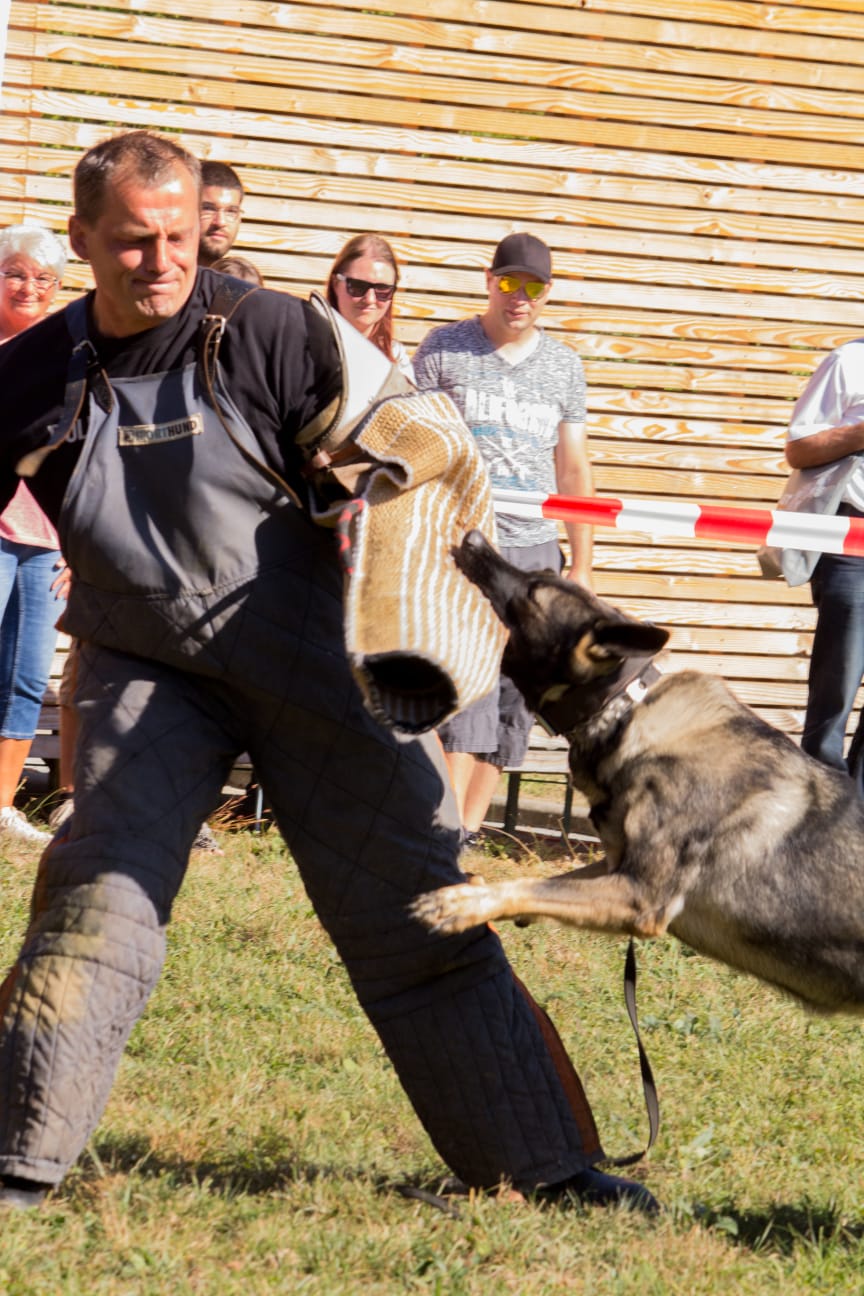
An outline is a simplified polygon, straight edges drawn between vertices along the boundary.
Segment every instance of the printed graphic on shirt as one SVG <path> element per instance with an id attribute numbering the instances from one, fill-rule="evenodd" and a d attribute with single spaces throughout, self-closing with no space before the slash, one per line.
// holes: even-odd
<path id="1" fill-rule="evenodd" d="M 581 361 L 572 349 L 541 332 L 539 346 L 514 366 L 499 356 L 476 318 L 433 329 L 413 357 L 419 387 L 436 387 L 449 393 L 475 438 L 488 469 L 493 489 L 556 493 L 555 451 L 561 422 L 583 423 L 585 416 L 585 384 Z M 558 526 L 553 520 L 515 518 L 499 512 L 497 518 L 499 541 L 505 545 L 527 546 L 558 538 Z"/>
<path id="2" fill-rule="evenodd" d="M 465 411 L 463 417 L 475 437 L 488 468 L 493 488 L 533 490 L 539 474 L 544 480 L 543 490 L 549 485 L 548 494 L 554 489 L 554 451 L 558 438 L 558 426 L 561 419 L 559 404 L 521 394 L 512 378 L 504 377 L 498 391 L 492 392 L 469 386 L 464 391 Z"/>

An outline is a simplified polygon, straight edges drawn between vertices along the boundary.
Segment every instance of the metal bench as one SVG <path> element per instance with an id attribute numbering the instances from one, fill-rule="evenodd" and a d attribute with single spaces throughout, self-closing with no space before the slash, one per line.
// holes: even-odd
<path id="1" fill-rule="evenodd" d="M 505 767 L 506 789 L 503 796 L 494 796 L 486 823 L 492 827 L 500 827 L 508 834 L 523 831 L 569 836 L 596 836 L 588 818 L 588 807 L 586 799 L 571 787 L 569 779 L 568 744 L 562 736 L 551 736 L 539 726 L 533 726 L 525 761 L 518 767 Z M 531 798 L 525 796 L 525 782 L 535 778 L 552 789 L 554 795 L 549 798 L 535 796 Z"/>

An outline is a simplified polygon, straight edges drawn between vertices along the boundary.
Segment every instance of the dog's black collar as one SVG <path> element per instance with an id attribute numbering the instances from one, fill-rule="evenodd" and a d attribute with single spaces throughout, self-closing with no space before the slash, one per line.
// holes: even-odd
<path id="1" fill-rule="evenodd" d="M 661 673 L 650 659 L 647 664 L 643 658 L 632 660 L 630 669 L 622 669 L 610 676 L 605 688 L 598 689 L 596 681 L 587 690 L 584 685 L 574 684 L 555 700 L 544 703 L 536 713 L 537 720 L 550 735 L 567 735 L 602 712 L 610 703 L 627 693 L 634 702 L 640 700 L 649 686 L 661 677 Z"/>

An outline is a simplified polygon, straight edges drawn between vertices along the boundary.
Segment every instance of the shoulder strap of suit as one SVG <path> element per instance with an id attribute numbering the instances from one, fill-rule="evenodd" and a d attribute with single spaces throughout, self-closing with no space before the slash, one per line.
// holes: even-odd
<path id="1" fill-rule="evenodd" d="M 19 474 L 24 477 L 32 477 L 50 452 L 67 439 L 81 414 L 88 391 L 92 392 L 98 404 L 107 412 L 111 410 L 114 399 L 109 380 L 100 363 L 99 358 L 87 332 L 87 297 L 83 296 L 76 299 L 65 308 L 63 315 L 72 343 L 72 350 L 68 361 L 63 407 L 60 418 L 47 443 L 23 457 L 16 466 Z"/>
<path id="2" fill-rule="evenodd" d="M 258 286 L 226 275 L 211 300 L 207 313 L 202 320 L 199 335 L 199 348 L 198 359 L 202 378 L 212 406 L 224 430 L 240 452 L 253 466 L 300 506 L 300 500 L 295 490 L 271 467 L 252 453 L 246 443 L 238 440 L 230 421 L 226 416 L 216 390 L 217 361 L 220 344 L 229 320 L 241 303 L 253 292 L 258 290 Z"/>
<path id="3" fill-rule="evenodd" d="M 226 275 L 218 286 L 210 303 L 206 314 L 202 320 L 199 338 L 199 357 L 208 389 L 212 387 L 219 347 L 229 320 L 243 300 L 258 289 L 257 285 Z"/>

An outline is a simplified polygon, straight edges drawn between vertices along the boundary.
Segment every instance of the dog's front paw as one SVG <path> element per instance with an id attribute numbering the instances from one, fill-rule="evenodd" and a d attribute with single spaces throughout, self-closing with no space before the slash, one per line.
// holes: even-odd
<path id="1" fill-rule="evenodd" d="M 451 886 L 425 893 L 412 902 L 410 909 L 411 915 L 432 931 L 444 934 L 455 934 L 485 923 L 493 916 L 490 891 L 481 883 L 471 882 Z"/>

